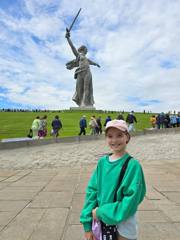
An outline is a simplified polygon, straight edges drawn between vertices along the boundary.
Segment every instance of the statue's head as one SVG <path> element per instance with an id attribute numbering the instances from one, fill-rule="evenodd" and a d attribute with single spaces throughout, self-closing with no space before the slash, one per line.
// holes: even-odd
<path id="1" fill-rule="evenodd" d="M 87 54 L 88 50 L 86 46 L 83 45 L 78 48 L 78 52 L 81 53 Z"/>

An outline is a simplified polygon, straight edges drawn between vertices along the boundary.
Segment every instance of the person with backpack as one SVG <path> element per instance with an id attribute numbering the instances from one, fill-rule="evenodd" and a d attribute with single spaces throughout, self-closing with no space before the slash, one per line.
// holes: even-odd
<path id="1" fill-rule="evenodd" d="M 52 128 L 53 132 L 52 130 L 52 135 L 57 138 L 59 135 L 59 131 L 62 127 L 62 125 L 61 120 L 60 120 L 58 115 L 57 114 L 51 124 Z"/>
<path id="2" fill-rule="evenodd" d="M 133 158 L 126 150 L 127 145 L 130 140 L 130 136 L 126 122 L 122 120 L 112 120 L 107 123 L 105 130 L 106 142 L 113 153 L 104 156 L 100 158 L 87 186 L 85 201 L 80 217 L 80 222 L 83 224 L 86 240 L 100 239 L 105 240 L 120 240 L 137 239 L 137 221 L 136 214 L 139 204 L 143 201 L 146 191 L 146 186 L 143 171 L 139 161 Z M 98 231 L 94 229 L 96 225 L 99 227 Z"/>
<path id="3" fill-rule="evenodd" d="M 90 135 L 96 135 L 97 133 L 98 123 L 97 125 L 96 117 L 94 116 L 92 116 L 89 122 L 90 131 Z"/>
<path id="4" fill-rule="evenodd" d="M 110 116 L 107 116 L 106 120 L 105 118 L 104 127 L 105 127 L 108 122 L 112 120 Z"/>
<path id="5" fill-rule="evenodd" d="M 86 117 L 84 114 L 83 116 L 80 120 L 79 122 L 80 130 L 79 134 L 77 135 L 81 136 L 82 134 L 85 135 L 86 135 L 86 131 L 87 125 Z"/>
<path id="6" fill-rule="evenodd" d="M 102 127 L 101 116 L 99 116 L 96 120 L 98 127 L 97 128 L 97 132 L 98 134 L 102 134 Z"/>
<path id="7" fill-rule="evenodd" d="M 39 138 L 44 139 L 42 138 L 46 137 L 47 133 L 47 115 L 44 115 L 44 116 L 40 118 L 40 124 L 38 134 Z"/>
<path id="8" fill-rule="evenodd" d="M 128 130 L 129 132 L 134 131 L 135 131 L 135 123 L 137 123 L 137 120 L 134 114 L 134 111 L 131 111 L 128 115 L 126 119 L 126 121 L 128 124 Z"/>

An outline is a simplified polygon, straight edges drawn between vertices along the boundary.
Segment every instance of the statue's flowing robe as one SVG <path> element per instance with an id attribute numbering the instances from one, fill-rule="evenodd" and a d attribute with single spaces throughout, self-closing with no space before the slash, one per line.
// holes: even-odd
<path id="1" fill-rule="evenodd" d="M 71 70 L 72 69 L 76 67 L 74 78 L 76 79 L 76 89 L 74 94 L 72 100 L 76 102 L 76 104 L 83 107 L 88 106 L 93 106 L 94 102 L 93 91 L 92 76 L 89 65 L 89 61 L 86 57 L 86 56 L 80 53 L 77 59 L 75 59 L 71 61 L 66 64 L 67 69 Z"/>

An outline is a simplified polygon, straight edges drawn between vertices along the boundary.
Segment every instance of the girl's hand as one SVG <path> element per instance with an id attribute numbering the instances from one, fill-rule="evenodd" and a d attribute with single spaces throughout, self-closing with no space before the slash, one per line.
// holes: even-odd
<path id="1" fill-rule="evenodd" d="M 95 238 L 92 232 L 91 231 L 89 232 L 85 232 L 85 240 L 95 240 Z"/>
<path id="2" fill-rule="evenodd" d="M 95 218 L 97 220 L 96 212 L 97 208 L 96 206 L 96 208 L 92 210 L 92 214 L 94 220 Z"/>

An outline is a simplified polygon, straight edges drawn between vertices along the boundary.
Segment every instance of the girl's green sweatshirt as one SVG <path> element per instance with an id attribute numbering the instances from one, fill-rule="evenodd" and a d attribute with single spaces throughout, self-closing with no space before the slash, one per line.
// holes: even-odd
<path id="1" fill-rule="evenodd" d="M 84 206 L 81 213 L 80 217 L 80 221 L 83 225 L 86 232 L 91 231 L 92 225 L 92 210 L 97 207 L 96 215 L 98 219 L 109 225 L 116 225 L 134 215 L 137 210 L 138 206 L 144 198 L 146 191 L 144 176 L 140 163 L 136 160 L 132 158 L 129 162 L 126 172 L 119 188 L 117 192 L 117 201 L 113 203 L 115 191 L 120 174 L 121 169 L 124 163 L 129 156 L 127 152 L 125 155 L 116 161 L 112 162 L 109 161 L 109 157 L 108 155 L 101 158 L 98 162 L 97 166 L 90 179 L 86 191 L 86 196 Z"/>

